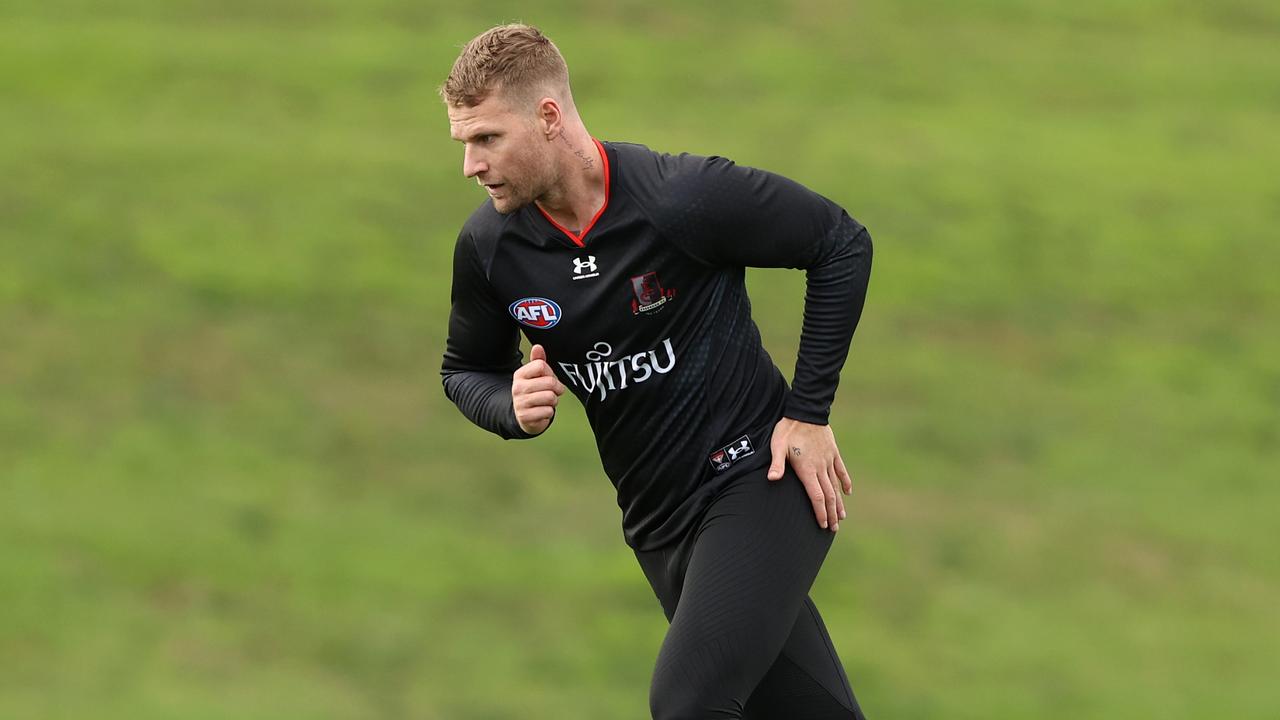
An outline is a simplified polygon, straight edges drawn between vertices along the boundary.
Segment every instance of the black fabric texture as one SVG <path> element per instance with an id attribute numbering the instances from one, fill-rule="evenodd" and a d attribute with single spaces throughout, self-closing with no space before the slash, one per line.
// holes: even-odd
<path id="1" fill-rule="evenodd" d="M 769 481 L 765 469 L 736 478 L 717 494 L 698 523 L 678 543 L 656 550 L 635 554 L 671 624 L 658 655 L 649 697 L 654 720 L 706 720 L 712 718 L 751 718 L 755 720 L 864 719 L 817 608 L 807 594 L 832 542 L 833 534 L 818 527 L 802 484 L 790 469 L 779 481 Z"/>

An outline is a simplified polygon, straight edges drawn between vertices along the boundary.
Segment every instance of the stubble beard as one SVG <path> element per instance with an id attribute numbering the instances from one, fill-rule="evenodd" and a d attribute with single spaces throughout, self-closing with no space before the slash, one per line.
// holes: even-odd
<path id="1" fill-rule="evenodd" d="M 491 197 L 494 209 L 501 214 L 509 214 L 519 209 L 528 203 L 528 201 L 520 199 L 512 194 L 512 187 L 509 183 L 503 186 L 504 196 L 500 198 L 496 197 Z"/>
<path id="2" fill-rule="evenodd" d="M 523 184 L 516 186 L 508 182 L 504 184 L 502 197 L 491 197 L 494 209 L 501 214 L 511 214 L 534 202 L 537 196 L 530 188 L 530 185 Z"/>
<path id="3" fill-rule="evenodd" d="M 502 198 L 491 198 L 495 210 L 501 214 L 510 214 L 532 203 L 544 195 L 554 184 L 549 157 L 530 157 L 527 166 L 529 170 L 525 178 L 517 183 L 507 180 L 502 187 L 503 193 Z M 537 178 L 532 175 L 535 170 L 539 172 Z"/>

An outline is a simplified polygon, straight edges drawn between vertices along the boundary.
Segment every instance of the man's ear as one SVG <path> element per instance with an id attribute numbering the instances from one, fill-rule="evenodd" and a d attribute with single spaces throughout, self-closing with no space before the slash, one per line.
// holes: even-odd
<path id="1" fill-rule="evenodd" d="M 543 97 L 538 103 L 536 109 L 538 127 L 548 141 L 556 139 L 563 131 L 563 115 L 559 103 L 552 97 Z"/>

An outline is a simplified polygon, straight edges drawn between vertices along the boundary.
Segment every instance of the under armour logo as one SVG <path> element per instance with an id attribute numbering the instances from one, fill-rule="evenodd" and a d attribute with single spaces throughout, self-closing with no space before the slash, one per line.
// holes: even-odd
<path id="1" fill-rule="evenodd" d="M 735 461 L 741 456 L 753 453 L 753 451 L 747 438 L 744 437 L 738 441 L 737 445 L 730 446 L 726 448 L 731 460 Z"/>
<path id="2" fill-rule="evenodd" d="M 578 258 L 573 258 L 575 277 L 572 279 L 577 280 L 599 276 L 596 260 L 596 256 L 590 254 L 585 260 Z"/>

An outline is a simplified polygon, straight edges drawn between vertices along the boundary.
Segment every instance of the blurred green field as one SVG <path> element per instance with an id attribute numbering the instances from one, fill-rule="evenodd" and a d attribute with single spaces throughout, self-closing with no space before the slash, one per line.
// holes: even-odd
<path id="1" fill-rule="evenodd" d="M 1020 0 L 713 3 L 516 3 L 132 0 L 17 2 L 0 9 L 0 718 L 139 720 L 330 718 L 647 718 L 647 680 L 666 623 L 620 535 L 618 513 L 579 407 L 565 406 L 552 432 L 535 442 L 505 443 L 467 424 L 438 389 L 454 234 L 483 196 L 460 176 L 461 156 L 435 94 L 461 43 L 495 22 L 519 19 L 541 25 L 566 54 L 586 123 L 597 137 L 726 156 L 787 174 L 843 204 L 872 230 L 877 250 L 871 292 L 832 418 L 856 486 L 850 515 L 814 591 L 864 707 L 872 718 L 1280 718 L 1280 536 L 1280 282 L 1280 7 L 1262 0 Z M 770 351 L 791 372 L 804 284 L 800 273 L 752 271 L 753 302 Z"/>

